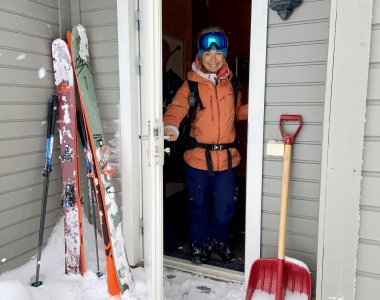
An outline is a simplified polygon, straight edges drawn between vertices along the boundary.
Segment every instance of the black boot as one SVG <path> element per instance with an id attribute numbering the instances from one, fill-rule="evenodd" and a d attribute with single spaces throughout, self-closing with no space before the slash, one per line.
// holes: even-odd
<path id="1" fill-rule="evenodd" d="M 236 260 L 236 259 L 231 251 L 229 246 L 227 242 L 216 242 L 215 244 L 215 248 L 216 252 L 221 258 L 224 261 L 228 262 L 232 262 Z"/>
<path id="2" fill-rule="evenodd" d="M 191 262 L 194 264 L 201 264 L 207 262 L 210 258 L 210 251 L 207 247 L 205 248 L 202 247 L 202 248 L 194 246 L 194 242 L 192 245 L 192 257 Z"/>

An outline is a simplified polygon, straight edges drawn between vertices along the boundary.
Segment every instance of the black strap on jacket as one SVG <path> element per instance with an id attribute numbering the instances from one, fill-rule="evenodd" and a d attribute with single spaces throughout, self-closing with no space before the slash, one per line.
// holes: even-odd
<path id="1" fill-rule="evenodd" d="M 184 139 L 187 139 L 190 135 L 191 126 L 196 116 L 198 105 L 200 110 L 206 109 L 205 108 L 200 98 L 198 88 L 198 82 L 188 80 L 188 83 L 190 91 L 190 96 L 188 101 L 189 103 L 189 109 L 187 114 L 184 119 L 183 124 L 183 135 Z"/>
<path id="2" fill-rule="evenodd" d="M 239 144 L 237 140 L 232 143 L 218 144 L 214 144 L 198 143 L 195 138 L 191 137 L 189 137 L 186 141 L 186 149 L 188 150 L 196 148 L 200 148 L 205 149 L 205 155 L 207 167 L 208 172 L 210 176 L 213 176 L 214 174 L 211 156 L 211 151 L 219 151 L 226 150 L 227 154 L 228 166 L 228 174 L 231 175 L 232 173 L 232 157 L 231 153 L 230 148 L 238 148 Z"/>
<path id="3" fill-rule="evenodd" d="M 208 172 L 210 176 L 214 175 L 211 156 L 211 151 L 216 151 L 227 150 L 228 166 L 228 173 L 231 174 L 232 166 L 232 156 L 229 148 L 237 148 L 239 143 L 237 140 L 232 143 L 222 144 L 210 144 L 198 143 L 194 137 L 190 137 L 190 132 L 191 126 L 196 116 L 198 106 L 199 104 L 199 110 L 205 109 L 199 95 L 198 82 L 188 80 L 189 90 L 190 88 L 189 107 L 188 113 L 185 118 L 183 134 L 185 139 L 185 146 L 186 150 L 197 148 L 201 148 L 205 149 L 205 155 Z M 233 87 L 234 95 L 234 106 L 236 107 L 238 95 L 240 88 L 240 83 L 237 77 L 232 77 L 231 82 Z"/>

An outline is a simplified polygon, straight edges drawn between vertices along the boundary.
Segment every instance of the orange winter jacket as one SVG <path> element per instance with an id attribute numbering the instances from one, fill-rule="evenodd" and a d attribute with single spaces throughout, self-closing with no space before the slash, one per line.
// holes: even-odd
<path id="1" fill-rule="evenodd" d="M 198 82 L 199 96 L 205 109 L 200 110 L 198 105 L 196 116 L 190 131 L 190 136 L 195 138 L 199 143 L 212 144 L 220 144 L 233 143 L 236 137 L 236 133 L 234 124 L 235 117 L 239 120 L 247 119 L 248 115 L 248 105 L 241 105 L 241 92 L 239 91 L 235 111 L 235 106 L 234 93 L 232 84 L 228 79 L 220 80 L 217 86 L 194 71 L 190 71 L 187 76 L 188 80 Z M 190 88 L 186 80 L 178 91 L 172 102 L 167 109 L 163 119 L 165 125 L 171 125 L 178 128 L 182 120 L 187 114 L 189 107 Z M 206 149 L 198 148 L 185 151 L 184 156 L 185 162 L 195 169 L 207 170 L 205 154 Z M 227 150 L 222 150 L 218 151 L 211 151 L 212 164 L 214 171 L 222 171 L 228 169 L 228 161 Z M 237 149 L 230 148 L 232 159 L 232 166 L 235 167 L 239 165 L 241 157 Z"/>

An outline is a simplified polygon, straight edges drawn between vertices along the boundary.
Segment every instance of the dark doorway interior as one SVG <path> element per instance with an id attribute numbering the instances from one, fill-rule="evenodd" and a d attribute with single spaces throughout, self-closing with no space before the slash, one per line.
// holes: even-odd
<path id="1" fill-rule="evenodd" d="M 246 104 L 248 96 L 248 75 L 246 67 L 249 56 L 251 9 L 251 0 L 185 0 L 181 1 L 171 0 L 163 0 L 163 34 L 182 41 L 183 49 L 183 55 L 182 64 L 183 74 L 173 74 L 173 70 L 165 66 L 164 73 L 164 101 L 174 96 L 176 88 L 180 87 L 181 79 L 186 78 L 186 73 L 190 68 L 196 52 L 194 41 L 199 31 L 204 28 L 211 26 L 219 26 L 224 29 L 229 39 L 228 55 L 227 60 L 230 68 L 239 78 L 241 82 L 242 102 Z M 187 210 L 188 198 L 183 176 L 181 141 L 174 143 L 166 143 L 165 147 L 171 147 L 171 155 L 165 157 L 164 174 L 164 255 L 191 260 L 191 244 L 188 237 L 189 217 Z M 246 147 L 247 121 L 240 121 L 236 123 L 237 134 L 240 140 L 240 151 L 242 158 L 238 173 L 239 191 L 236 215 L 232 229 L 231 246 L 237 260 L 232 263 L 224 263 L 217 255 L 213 255 L 208 264 L 244 272 L 245 223 L 246 157 Z M 169 53 L 176 49 L 163 49 L 163 53 Z"/>
<path id="2" fill-rule="evenodd" d="M 164 254 L 170 256 L 184 259 L 191 260 L 191 244 L 188 237 L 189 223 L 189 217 L 187 211 L 187 203 L 188 201 L 186 188 L 179 191 L 164 199 Z M 218 255 L 212 255 L 211 259 L 208 263 L 211 265 L 222 267 L 238 271 L 244 271 L 245 214 L 245 177 L 239 175 L 239 196 L 237 202 L 237 212 L 232 229 L 231 242 L 231 248 L 234 253 L 236 258 L 236 262 L 223 262 Z"/>

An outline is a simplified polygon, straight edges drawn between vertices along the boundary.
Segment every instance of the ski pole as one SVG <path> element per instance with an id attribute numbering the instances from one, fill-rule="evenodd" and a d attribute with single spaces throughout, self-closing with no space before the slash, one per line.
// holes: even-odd
<path id="1" fill-rule="evenodd" d="M 40 220 L 37 259 L 35 281 L 30 286 L 37 287 L 43 284 L 39 279 L 42 247 L 44 231 L 46 210 L 48 193 L 49 183 L 52 161 L 52 151 L 54 138 L 56 118 L 57 114 L 57 98 L 54 94 L 49 100 L 48 105 L 47 128 L 46 150 L 45 153 L 46 158 L 45 161 L 45 166 L 42 174 L 44 178 L 42 200 Z"/>
<path id="2" fill-rule="evenodd" d="M 100 271 L 99 262 L 98 244 L 97 235 L 96 214 L 94 195 L 93 179 L 91 162 L 88 156 L 88 148 L 87 137 L 84 126 L 82 116 L 78 110 L 77 112 L 77 124 L 78 130 L 80 137 L 81 143 L 85 154 L 87 167 L 88 187 L 88 191 L 89 201 L 92 209 L 93 221 L 94 232 L 95 242 L 95 246 L 97 262 L 97 270 L 96 274 L 99 278 L 104 274 Z"/>

